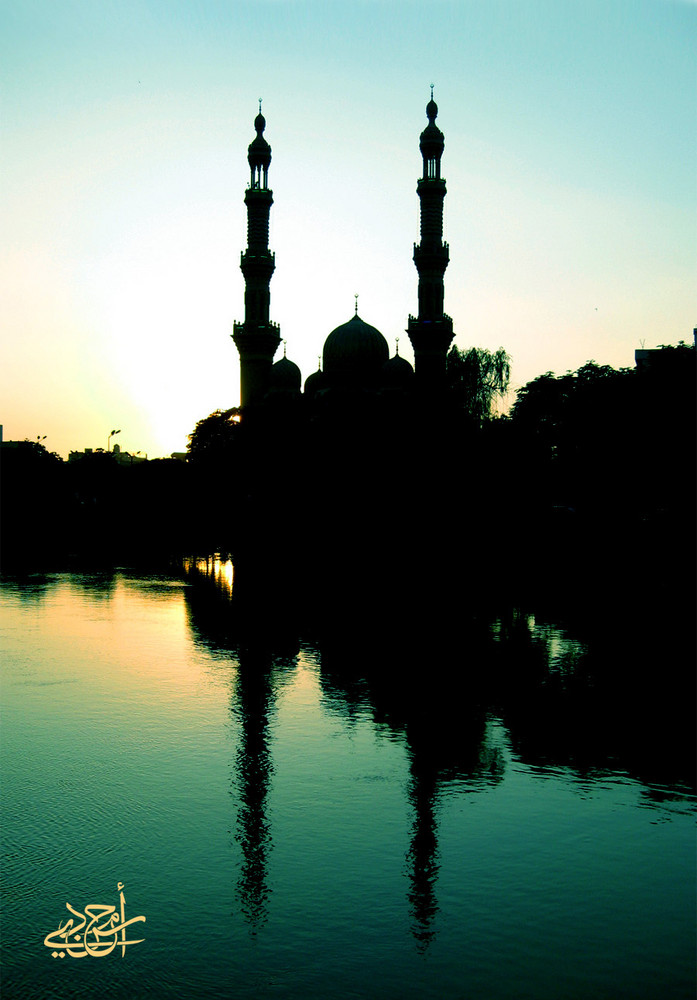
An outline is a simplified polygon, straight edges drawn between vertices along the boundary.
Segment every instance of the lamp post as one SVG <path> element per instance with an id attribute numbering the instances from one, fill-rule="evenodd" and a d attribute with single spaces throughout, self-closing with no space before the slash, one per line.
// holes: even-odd
<path id="1" fill-rule="evenodd" d="M 121 432 L 120 429 L 118 430 L 112 430 L 108 436 L 107 453 L 110 453 L 110 441 L 112 437 Z"/>

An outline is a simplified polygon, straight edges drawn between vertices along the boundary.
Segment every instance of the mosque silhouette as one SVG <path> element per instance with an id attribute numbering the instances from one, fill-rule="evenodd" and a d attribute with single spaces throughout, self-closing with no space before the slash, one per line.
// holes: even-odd
<path id="1" fill-rule="evenodd" d="M 277 621 L 310 612 L 325 634 L 342 629 L 348 614 L 370 624 L 373 615 L 383 618 L 388 601 L 402 613 L 404 584 L 418 575 L 430 581 L 426 593 L 419 589 L 419 618 L 428 619 L 435 603 L 442 614 L 446 606 L 437 582 L 449 578 L 441 563 L 452 551 L 439 540 L 457 496 L 464 517 L 467 501 L 461 497 L 462 468 L 458 458 L 469 439 L 454 415 L 447 388 L 446 360 L 453 338 L 453 321 L 444 311 L 444 275 L 449 262 L 449 246 L 443 240 L 443 212 L 446 184 L 440 170 L 445 138 L 436 123 L 438 111 L 432 92 L 426 107 L 427 124 L 419 136 L 424 171 L 416 183 L 420 206 L 420 241 L 412 247 L 418 278 L 418 316 L 409 315 L 406 329 L 414 351 L 414 367 L 397 352 L 392 356 L 382 333 L 356 313 L 326 336 L 320 368 L 303 381 L 299 367 L 286 354 L 273 363 L 282 339 L 279 325 L 270 319 L 270 282 L 275 269 L 275 255 L 269 248 L 269 219 L 273 198 L 269 183 L 271 148 L 264 136 L 266 121 L 260 109 L 253 123 L 257 134 L 247 149 L 251 176 L 244 196 L 247 209 L 247 246 L 240 258 L 245 284 L 245 320 L 234 324 L 232 336 L 240 357 L 241 405 L 233 455 L 217 481 L 235 563 L 235 594 L 250 622 L 257 618 L 261 632 L 268 632 L 271 605 Z"/>
<path id="2" fill-rule="evenodd" d="M 359 316 L 357 304 L 354 316 L 331 332 L 323 345 L 321 368 L 305 379 L 303 395 L 300 368 L 285 355 L 274 363 L 273 359 L 281 341 L 280 326 L 270 320 L 270 283 L 275 267 L 275 256 L 268 246 L 269 218 L 273 197 L 267 182 L 272 150 L 264 135 L 266 122 L 260 108 L 254 123 L 257 135 L 247 149 L 251 180 L 245 194 L 248 220 L 247 247 L 240 260 L 245 282 L 245 320 L 235 324 L 232 336 L 240 355 L 241 407 L 243 416 L 268 405 L 282 406 L 302 396 L 316 409 L 355 406 L 357 397 L 363 401 L 376 396 L 388 399 L 418 391 L 420 398 L 435 397 L 445 381 L 446 355 L 453 338 L 453 320 L 444 313 L 444 274 L 449 262 L 449 245 L 443 242 L 443 204 L 447 186 L 440 170 L 445 137 L 435 122 L 439 110 L 432 96 L 426 107 L 428 122 L 419 139 L 424 175 L 418 180 L 417 191 L 420 201 L 420 242 L 414 245 L 413 257 L 418 273 L 418 316 L 409 316 L 407 331 L 414 351 L 415 367 L 397 353 L 391 358 L 385 336 Z"/>

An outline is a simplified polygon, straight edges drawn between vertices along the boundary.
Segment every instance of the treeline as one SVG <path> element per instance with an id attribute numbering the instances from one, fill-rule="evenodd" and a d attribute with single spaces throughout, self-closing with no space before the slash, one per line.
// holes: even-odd
<path id="1" fill-rule="evenodd" d="M 130 563 L 194 552 L 228 551 L 260 581 L 274 562 L 298 567 L 305 581 L 321 582 L 351 566 L 380 593 L 398 580 L 412 580 L 427 601 L 428 582 L 449 577 L 459 585 L 449 593 L 530 592 L 577 601 L 593 591 L 627 601 L 640 600 L 642 587 L 674 597 L 694 590 L 695 438 L 695 349 L 683 344 L 649 352 L 641 369 L 618 370 L 592 362 L 562 376 L 547 372 L 519 389 L 509 416 L 496 417 L 493 402 L 506 389 L 510 364 L 505 352 L 451 351 L 448 387 L 438 400 L 425 401 L 406 393 L 334 407 L 310 408 L 303 398 L 279 400 L 242 424 L 237 411 L 216 412 L 198 422 L 189 439 L 188 461 L 158 460 L 123 466 L 103 452 L 66 464 L 37 443 L 23 442 L 2 449 L 2 568 L 92 560 Z"/>
<path id="2" fill-rule="evenodd" d="M 537 581 L 538 590 L 563 601 L 565 590 L 574 602 L 602 600 L 609 606 L 633 605 L 637 613 L 652 614 L 662 605 L 694 620 L 695 568 L 695 384 L 695 348 L 682 345 L 651 351 L 640 368 L 619 370 L 589 362 L 575 372 L 557 376 L 547 372 L 519 390 L 509 419 L 507 454 L 518 510 L 514 533 L 517 540 L 519 573 Z"/>
<path id="3" fill-rule="evenodd" d="M 35 442 L 25 441 L 3 445 L 1 453 L 2 522 L 0 555 L 3 571 L 28 568 L 64 567 L 70 563 L 108 563 L 163 559 L 182 544 L 195 541 L 189 516 L 192 510 L 194 482 L 184 463 L 173 460 L 157 460 L 121 466 L 111 454 L 103 452 L 87 454 L 75 461 L 65 462 Z"/>

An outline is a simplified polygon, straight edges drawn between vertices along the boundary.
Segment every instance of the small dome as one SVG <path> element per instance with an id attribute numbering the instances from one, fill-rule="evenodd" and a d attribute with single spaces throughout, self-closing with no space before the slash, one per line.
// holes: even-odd
<path id="1" fill-rule="evenodd" d="M 270 374 L 269 387 L 271 391 L 281 391 L 300 392 L 302 379 L 300 370 L 296 364 L 285 356 L 272 365 Z"/>
<path id="2" fill-rule="evenodd" d="M 323 368 L 325 373 L 330 374 L 369 375 L 379 370 L 389 358 L 389 350 L 387 342 L 381 333 L 374 327 L 366 323 L 356 314 L 346 323 L 333 330 L 326 339 L 323 350 Z"/>
<path id="3" fill-rule="evenodd" d="M 396 354 L 385 363 L 382 368 L 383 382 L 386 388 L 398 388 L 409 385 L 414 375 L 414 371 L 410 363 L 404 358 Z"/>
<path id="4" fill-rule="evenodd" d="M 318 370 L 310 374 L 306 380 L 304 386 L 304 394 L 309 397 L 320 391 L 326 387 L 326 380 L 322 371 L 318 369 Z"/>
<path id="5" fill-rule="evenodd" d="M 433 123 L 438 114 L 438 108 L 436 102 L 431 98 L 426 107 L 426 112 L 429 122 Z"/>
<path id="6" fill-rule="evenodd" d="M 260 111 L 256 117 L 254 123 L 254 127 L 258 134 L 262 134 L 266 126 L 266 121 L 263 115 Z"/>

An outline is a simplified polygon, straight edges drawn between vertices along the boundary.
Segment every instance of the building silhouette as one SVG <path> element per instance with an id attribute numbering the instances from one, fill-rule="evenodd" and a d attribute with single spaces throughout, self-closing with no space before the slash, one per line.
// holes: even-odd
<path id="1" fill-rule="evenodd" d="M 257 135 L 248 148 L 248 160 L 251 172 L 250 184 L 245 193 L 248 220 L 247 249 L 241 255 L 241 267 L 245 280 L 245 321 L 234 325 L 233 338 L 240 354 L 241 382 L 241 407 L 246 408 L 260 402 L 268 389 L 270 372 L 276 350 L 280 342 L 280 328 L 269 320 L 270 304 L 270 282 L 275 266 L 275 258 L 268 246 L 269 218 L 273 197 L 268 185 L 268 172 L 271 159 L 271 148 L 263 135 L 266 123 L 261 111 L 261 105 L 254 123 Z"/>
<path id="2" fill-rule="evenodd" d="M 438 112 L 431 88 L 431 98 L 426 108 L 429 123 L 420 136 L 420 148 L 423 160 L 423 175 L 416 186 L 420 202 L 420 243 L 414 246 L 413 258 L 418 272 L 418 317 L 409 316 L 408 333 L 414 350 L 416 373 L 420 388 L 428 391 L 439 388 L 444 381 L 446 355 L 453 338 L 453 320 L 444 313 L 444 274 L 449 262 L 449 247 L 442 239 L 443 221 L 443 203 L 446 192 L 445 179 L 441 177 L 441 159 L 444 147 L 444 135 L 435 123 Z"/>
<path id="3" fill-rule="evenodd" d="M 424 172 L 416 188 L 420 201 L 420 242 L 413 247 L 413 258 L 418 274 L 418 316 L 409 316 L 407 331 L 414 350 L 415 368 L 396 352 L 392 358 L 384 335 L 358 315 L 357 303 L 354 316 L 328 334 L 323 347 L 321 368 L 306 379 L 303 392 L 301 371 L 285 354 L 274 364 L 273 359 L 281 340 L 279 325 L 270 320 L 270 283 L 275 267 L 275 256 L 268 246 L 269 218 L 273 197 L 268 184 L 271 148 L 264 136 L 266 122 L 260 108 L 254 124 L 257 135 L 247 149 L 251 180 L 245 194 L 248 221 L 247 246 L 240 259 L 245 282 L 245 322 L 234 324 L 233 339 L 239 351 L 242 415 L 268 405 L 305 399 L 315 410 L 347 408 L 370 397 L 389 401 L 417 390 L 421 397 L 435 396 L 444 381 L 447 352 L 453 339 L 453 320 L 444 313 L 444 274 L 449 261 L 449 246 L 442 241 L 445 182 L 440 170 L 445 138 L 435 122 L 438 112 L 432 90 L 426 109 L 428 124 L 419 138 Z"/>

